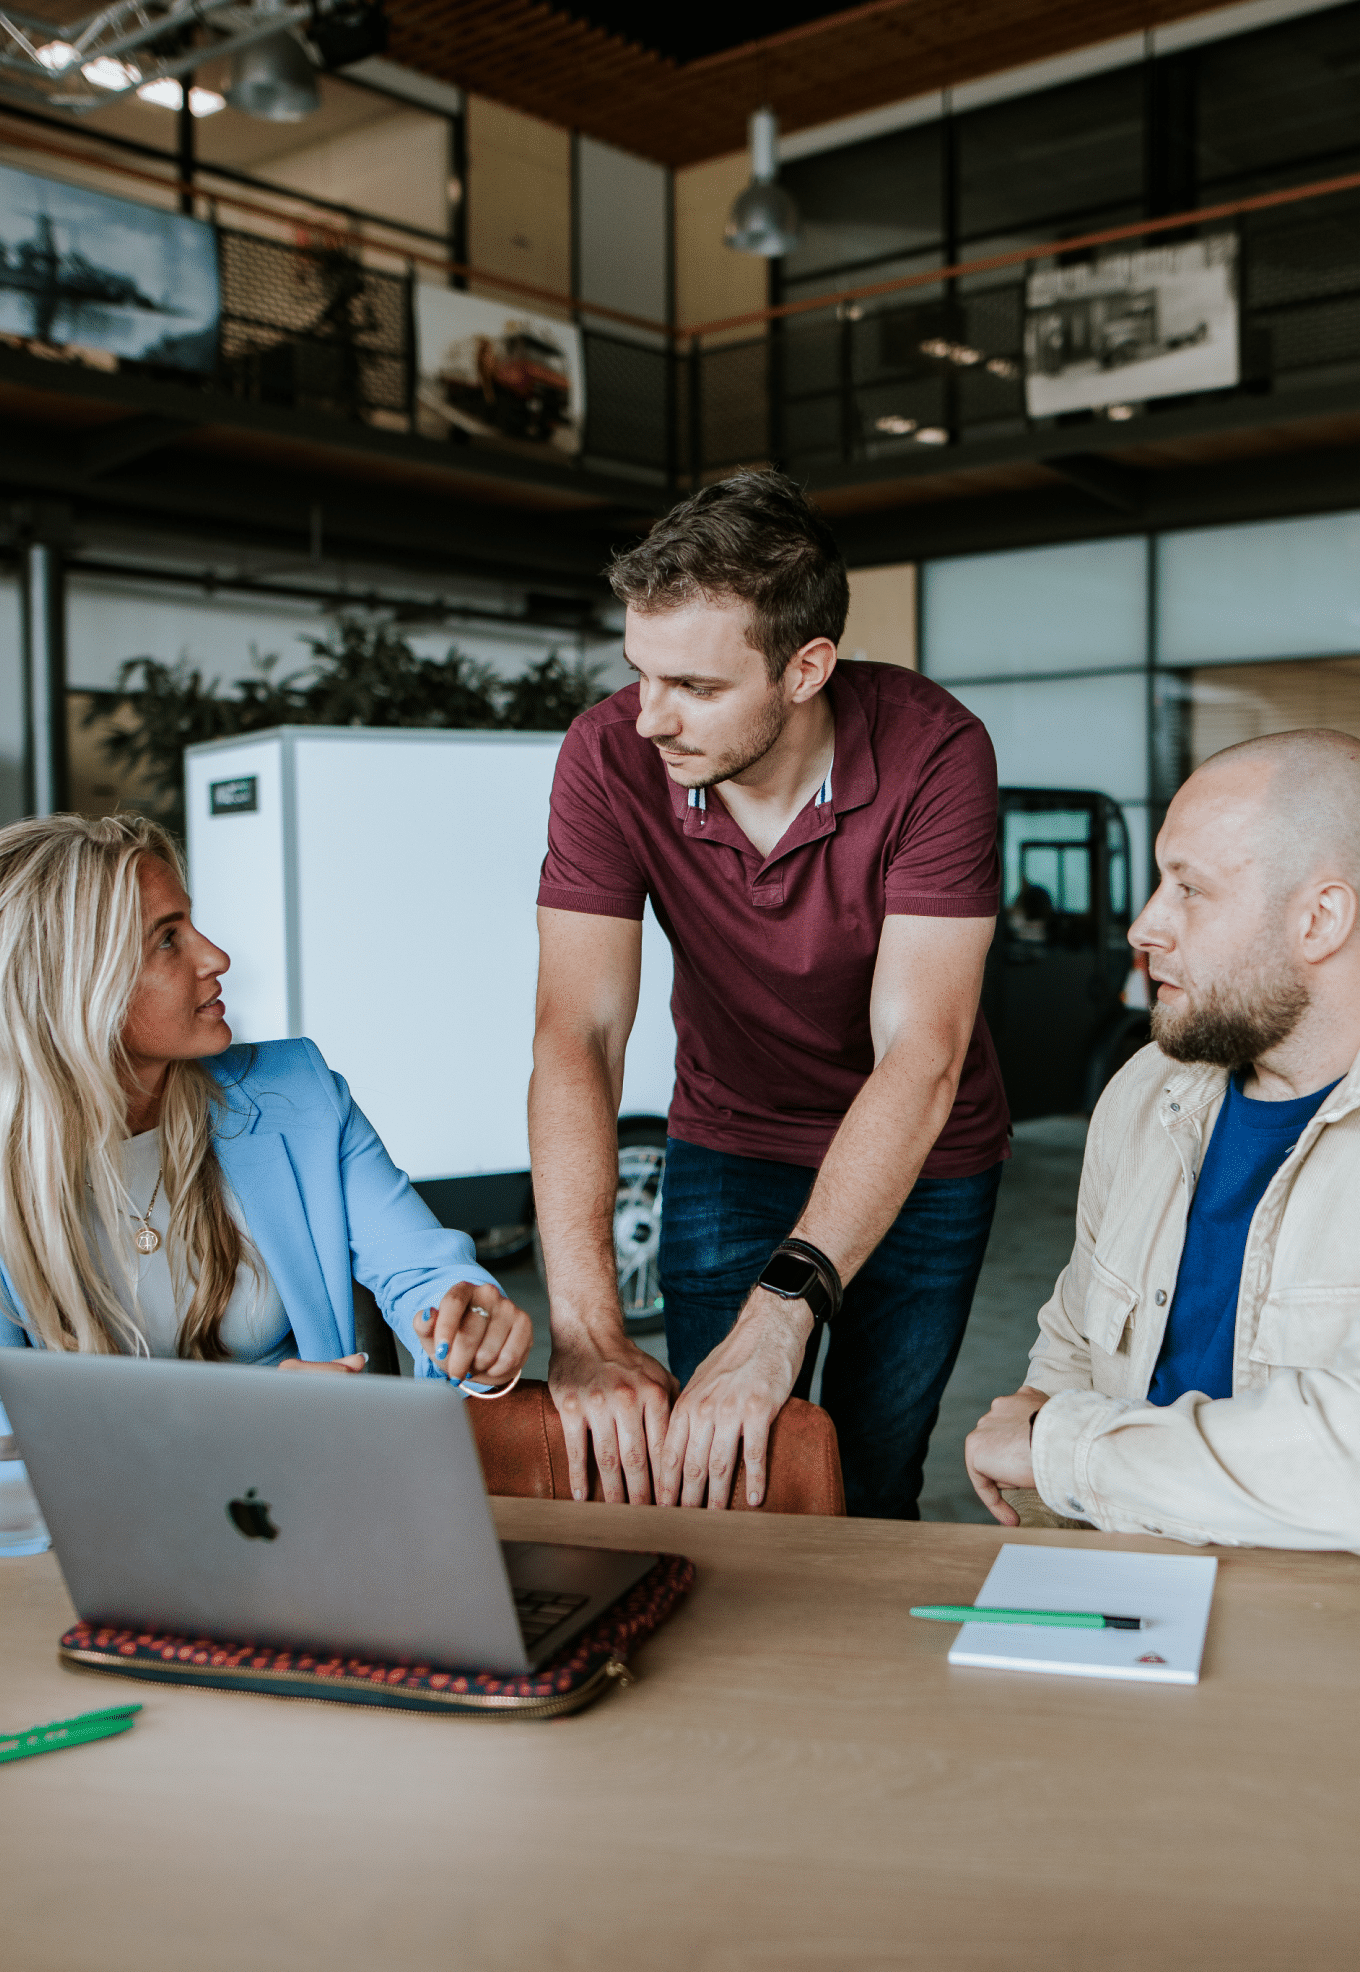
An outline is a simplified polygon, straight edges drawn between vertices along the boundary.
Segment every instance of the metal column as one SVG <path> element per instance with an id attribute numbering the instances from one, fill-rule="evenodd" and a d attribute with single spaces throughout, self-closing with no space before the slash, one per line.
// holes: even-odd
<path id="1" fill-rule="evenodd" d="M 65 595 L 61 551 L 45 543 L 32 543 L 24 553 L 24 639 L 26 731 L 26 809 L 31 814 L 42 817 L 69 807 L 69 778 L 66 717 Z"/>

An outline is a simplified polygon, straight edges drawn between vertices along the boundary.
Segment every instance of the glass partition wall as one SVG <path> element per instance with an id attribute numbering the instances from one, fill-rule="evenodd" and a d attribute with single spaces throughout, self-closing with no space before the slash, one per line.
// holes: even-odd
<path id="1" fill-rule="evenodd" d="M 1360 67 L 1360 4 L 1350 4 L 931 120 L 850 146 L 788 159 L 780 175 L 805 217 L 800 247 L 772 266 L 771 301 L 794 302 L 1333 176 L 1360 170 L 1354 79 Z M 1012 267 L 842 304 L 839 310 L 777 322 L 770 340 L 772 449 L 795 473 L 839 462 L 908 458 L 917 447 L 996 441 L 1046 422 L 1077 428 L 1105 418 L 1105 411 L 1064 412 L 1052 421 L 1026 418 L 1024 375 L 1025 270 Z M 1356 246 L 1360 193 L 1241 220 L 1242 373 L 1238 395 L 1360 378 L 1360 258 Z M 1181 399 L 1114 406 L 1119 420 L 1151 418 Z"/>
<path id="2" fill-rule="evenodd" d="M 1001 783 L 1012 788 L 1099 791 L 1119 803 L 1130 831 L 1132 909 L 1141 908 L 1155 879 L 1151 847 L 1167 804 L 1183 780 L 1208 756 L 1244 738 L 1306 726 L 1328 726 L 1360 736 L 1360 512 L 940 560 L 923 566 L 919 587 L 921 665 L 984 721 L 996 747 Z M 1064 880 L 1056 830 L 1008 872 L 1008 904 L 1025 881 L 1049 891 L 1036 856 L 1054 881 Z"/>

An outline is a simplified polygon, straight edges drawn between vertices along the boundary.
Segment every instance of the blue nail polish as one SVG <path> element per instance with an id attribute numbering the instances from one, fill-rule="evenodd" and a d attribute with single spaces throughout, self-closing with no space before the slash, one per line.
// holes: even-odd
<path id="1" fill-rule="evenodd" d="M 446 1341 L 441 1341 L 437 1346 L 435 1352 L 436 1360 L 442 1361 L 448 1356 L 450 1344 Z"/>

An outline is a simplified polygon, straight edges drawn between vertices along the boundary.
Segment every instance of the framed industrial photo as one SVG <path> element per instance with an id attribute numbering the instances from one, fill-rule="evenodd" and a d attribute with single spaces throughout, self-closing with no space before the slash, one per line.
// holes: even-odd
<path id="1" fill-rule="evenodd" d="M 1239 380 L 1237 240 L 1233 233 L 1219 233 L 1194 242 L 1109 255 L 1068 266 L 1040 268 L 1029 275 L 1026 299 L 1026 405 L 1033 418 L 1234 386 Z"/>
<path id="2" fill-rule="evenodd" d="M 211 372 L 216 360 L 219 302 L 216 237 L 212 226 L 179 214 L 0 166 L 0 333 L 42 345 L 90 351 L 195 372 Z"/>
<path id="3" fill-rule="evenodd" d="M 580 333 L 572 324 L 551 317 L 527 314 L 519 307 L 421 283 L 415 292 L 419 377 L 419 424 L 426 436 L 445 436 L 457 431 L 526 445 L 536 450 L 574 454 L 580 449 L 584 424 L 584 375 Z"/>

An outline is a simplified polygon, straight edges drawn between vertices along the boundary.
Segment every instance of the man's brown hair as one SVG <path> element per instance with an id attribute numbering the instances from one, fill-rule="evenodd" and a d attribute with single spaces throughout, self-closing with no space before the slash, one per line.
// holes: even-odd
<path id="1" fill-rule="evenodd" d="M 673 508 L 638 546 L 616 558 L 607 574 L 617 598 L 645 614 L 676 609 L 700 598 L 717 603 L 732 598 L 748 605 L 747 642 L 764 656 L 772 684 L 779 681 L 797 650 L 821 636 L 839 644 L 849 607 L 848 575 L 828 523 L 791 479 L 776 471 L 747 471 L 706 487 Z"/>

